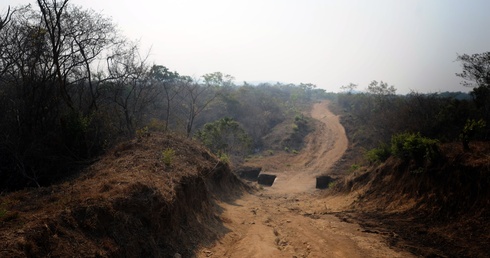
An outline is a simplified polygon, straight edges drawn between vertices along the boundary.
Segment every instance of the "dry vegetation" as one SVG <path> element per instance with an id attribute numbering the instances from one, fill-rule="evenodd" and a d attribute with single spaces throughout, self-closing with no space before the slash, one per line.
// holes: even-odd
<path id="1" fill-rule="evenodd" d="M 102 256 L 153 257 L 167 257 L 177 252 L 189 256 L 198 245 L 214 241 L 223 230 L 218 215 L 213 207 L 215 198 L 230 201 L 239 196 L 244 186 L 231 174 L 228 166 L 222 163 L 204 148 L 190 140 L 169 134 L 152 134 L 152 135 L 121 144 L 77 178 L 58 185 L 38 189 L 19 191 L 0 198 L 2 212 L 0 219 L 0 252 L 2 257 L 35 257 L 52 256 L 65 257 L 74 256 L 89 257 Z M 175 153 L 169 164 L 164 164 L 161 152 L 171 148 Z"/>
<path id="2" fill-rule="evenodd" d="M 458 119 L 459 123 L 453 123 L 443 134 L 439 133 L 441 126 L 446 124 L 441 114 L 455 105 L 459 105 L 459 115 L 464 114 L 472 104 L 468 102 L 429 96 L 415 95 L 399 99 L 389 112 L 365 114 L 360 115 L 353 109 L 346 110 L 337 106 L 332 108 L 343 115 L 342 121 L 350 141 L 350 147 L 344 156 L 344 160 L 337 163 L 336 170 L 348 175 L 345 180 L 339 182 L 329 193 L 334 196 L 353 196 L 354 201 L 348 209 L 336 214 L 343 220 L 358 223 L 368 232 L 384 235 L 391 245 L 411 252 L 416 255 L 428 257 L 485 257 L 490 251 L 490 208 L 490 165 L 490 143 L 486 141 L 475 141 L 470 144 L 470 150 L 464 150 L 457 133 L 465 126 L 455 112 L 452 119 Z M 425 135 L 439 136 L 438 153 L 434 158 L 417 161 L 411 158 L 390 157 L 385 161 L 368 162 L 365 155 L 372 148 L 386 141 L 390 135 L 411 130 L 425 132 Z M 407 116 L 406 111 L 411 110 L 411 117 L 401 120 L 394 118 Z M 432 119 L 432 123 L 423 123 L 417 119 Z M 430 112 L 421 112 L 431 105 Z M 364 96 L 349 96 L 361 100 Z M 409 121 L 411 126 L 402 127 Z M 486 139 L 482 134 L 481 139 Z"/>

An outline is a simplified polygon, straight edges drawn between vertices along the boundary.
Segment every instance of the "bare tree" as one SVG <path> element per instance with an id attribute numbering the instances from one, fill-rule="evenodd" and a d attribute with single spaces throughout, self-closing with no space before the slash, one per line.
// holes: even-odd
<path id="1" fill-rule="evenodd" d="M 47 0 L 37 0 L 37 2 L 42 14 L 44 24 L 48 34 L 51 47 L 52 61 L 54 65 L 54 73 L 56 77 L 61 97 L 62 97 L 69 108 L 74 109 L 70 95 L 68 95 L 66 78 L 62 74 L 62 67 L 61 57 L 63 50 L 63 43 L 64 38 L 62 24 L 62 17 L 66 9 L 69 0 L 64 0 L 59 2 L 56 0 L 45 1 Z"/>
<path id="2" fill-rule="evenodd" d="M 110 85 L 109 91 L 110 97 L 114 103 L 118 106 L 121 112 L 121 126 L 124 127 L 129 136 L 133 137 L 137 128 L 143 120 L 145 114 L 147 114 L 149 106 L 159 98 L 159 92 L 157 86 L 151 83 L 149 75 L 149 69 L 146 63 L 147 56 L 143 58 L 139 55 L 138 47 L 127 43 L 119 45 L 112 56 L 108 60 L 109 81 L 106 82 Z"/>
<path id="3" fill-rule="evenodd" d="M 218 96 L 214 85 L 208 84 L 200 84 L 196 82 L 189 77 L 182 77 L 181 84 L 180 86 L 183 90 L 181 97 L 181 106 L 186 114 L 186 133 L 187 137 L 191 136 L 192 131 L 196 117 Z"/>
<path id="4" fill-rule="evenodd" d="M 12 15 L 15 11 L 16 10 L 11 10 L 10 6 L 9 6 L 5 15 L 3 15 L 3 19 L 1 15 L 0 18 L 0 31 L 10 22 Z"/>
<path id="5" fill-rule="evenodd" d="M 171 72 L 167 67 L 160 65 L 154 65 L 151 69 L 150 73 L 150 77 L 158 84 L 162 87 L 164 92 L 166 105 L 165 112 L 165 125 L 164 130 L 167 131 L 169 123 L 170 123 L 171 109 L 174 99 L 179 93 L 176 88 L 180 79 L 179 73 L 175 72 Z"/>
<path id="6" fill-rule="evenodd" d="M 8 64 L 4 59 L 4 50 L 7 46 L 7 41 L 3 39 L 5 38 L 2 36 L 0 36 L 0 76 L 2 76 L 6 71 L 9 65 Z M 9 6 L 6 13 L 4 15 L 0 15 L 0 33 L 3 33 L 6 29 L 11 20 L 13 13 L 14 15 L 15 9 L 11 10 L 10 6 Z"/>

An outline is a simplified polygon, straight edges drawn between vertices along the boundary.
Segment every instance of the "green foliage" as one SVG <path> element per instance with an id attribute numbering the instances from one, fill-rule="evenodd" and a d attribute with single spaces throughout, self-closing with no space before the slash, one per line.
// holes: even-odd
<path id="1" fill-rule="evenodd" d="M 391 152 L 390 147 L 386 144 L 382 144 L 382 145 L 376 148 L 369 150 L 365 155 L 366 159 L 371 163 L 383 162 L 386 161 L 391 154 Z"/>
<path id="2" fill-rule="evenodd" d="M 437 157 L 439 152 L 437 144 L 439 144 L 437 140 L 424 137 L 419 133 L 401 133 L 393 136 L 391 142 L 391 150 L 393 155 L 402 159 L 407 160 L 412 159 L 418 162 L 425 160 L 432 160 Z"/>
<path id="3" fill-rule="evenodd" d="M 146 137 L 149 136 L 149 127 L 147 126 L 144 127 L 136 130 L 136 134 L 138 138 Z"/>
<path id="4" fill-rule="evenodd" d="M 396 89 L 393 85 L 389 86 L 388 83 L 386 83 L 382 81 L 378 83 L 378 82 L 374 80 L 368 86 L 367 91 L 372 94 L 379 95 L 395 95 L 396 93 Z"/>
<path id="5" fill-rule="evenodd" d="M 478 121 L 474 119 L 468 119 L 460 135 L 460 139 L 462 140 L 464 149 L 467 150 L 469 149 L 469 141 L 478 133 L 482 131 L 486 126 L 486 122 L 482 119 L 478 120 Z"/>
<path id="6" fill-rule="evenodd" d="M 167 166 L 171 166 L 174 160 L 175 156 L 175 150 L 171 149 L 172 148 L 168 148 L 163 151 L 162 150 L 161 156 L 162 162 Z"/>
<path id="7" fill-rule="evenodd" d="M 221 162 L 226 164 L 230 164 L 230 158 L 228 154 L 224 153 L 220 153 L 219 156 L 219 158 Z"/>
<path id="8" fill-rule="evenodd" d="M 203 128 L 196 133 L 195 137 L 199 140 L 215 154 L 226 153 L 238 156 L 247 154 L 250 152 L 251 140 L 247 133 L 243 129 L 240 124 L 233 119 L 228 117 L 223 118 L 213 122 L 205 124 Z"/>
<path id="9" fill-rule="evenodd" d="M 462 137 L 469 137 L 475 134 L 480 131 L 481 131 L 486 127 L 486 123 L 485 121 L 481 119 L 477 121 L 478 120 L 472 119 L 468 119 L 463 129 L 462 135 L 464 136 Z"/>
<path id="10" fill-rule="evenodd" d="M 351 164 L 350 171 L 352 172 L 358 170 L 360 167 L 361 166 L 357 164 L 353 164 L 352 166 Z"/>
<path id="11" fill-rule="evenodd" d="M 297 131 L 298 133 L 300 129 L 299 128 L 297 124 L 293 124 L 292 126 L 293 132 L 297 133 Z"/>

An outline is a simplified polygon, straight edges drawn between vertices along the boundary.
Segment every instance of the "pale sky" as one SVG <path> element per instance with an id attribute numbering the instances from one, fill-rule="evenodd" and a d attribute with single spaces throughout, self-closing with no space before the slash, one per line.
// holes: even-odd
<path id="1" fill-rule="evenodd" d="M 470 54 L 490 51 L 490 0 L 320 0 L 93 0 L 72 0 L 71 3 L 94 10 L 112 18 L 124 35 L 131 39 L 140 41 L 143 50 L 151 50 L 150 62 L 163 65 L 184 75 L 195 77 L 217 71 L 234 76 L 237 84 L 247 81 L 278 81 L 286 83 L 312 83 L 328 91 L 339 91 L 340 86 L 354 83 L 359 85 L 359 90 L 364 90 L 372 80 L 383 81 L 393 85 L 403 94 L 413 90 L 421 92 L 458 91 L 471 90 L 460 85 L 461 79 L 454 74 L 461 71 L 460 63 L 455 62 L 457 54 Z M 8 5 L 36 3 L 30 0 L 2 0 L 0 11 L 5 11 Z"/>

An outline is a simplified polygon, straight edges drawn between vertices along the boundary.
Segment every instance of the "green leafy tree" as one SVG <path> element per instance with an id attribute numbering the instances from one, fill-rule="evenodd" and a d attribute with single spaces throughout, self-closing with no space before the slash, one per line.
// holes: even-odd
<path id="1" fill-rule="evenodd" d="M 490 87 L 490 52 L 484 52 L 484 53 L 468 55 L 469 54 L 458 55 L 457 60 L 461 62 L 463 71 L 460 73 L 456 73 L 456 76 L 460 77 L 464 79 L 461 84 L 468 87 Z"/>
<path id="2" fill-rule="evenodd" d="M 233 76 L 219 72 L 213 72 L 215 73 L 211 73 L 203 75 L 204 83 L 209 86 L 219 87 L 223 87 L 234 86 L 233 82 L 235 78 Z"/>
<path id="3" fill-rule="evenodd" d="M 219 155 L 224 154 L 235 156 L 240 156 L 246 154 L 250 151 L 251 143 L 251 139 L 238 122 L 233 119 L 228 117 L 223 118 L 213 122 L 205 124 L 203 128 L 197 132 L 195 137 L 198 139 L 213 152 Z"/>
<path id="4" fill-rule="evenodd" d="M 490 52 L 484 52 L 484 53 L 469 55 L 468 54 L 458 55 L 457 61 L 461 62 L 463 71 L 460 73 L 456 73 L 456 76 L 460 77 L 465 80 L 460 83 L 464 86 L 474 88 L 471 93 L 476 105 L 480 110 L 486 122 L 490 122 Z"/>
<path id="5" fill-rule="evenodd" d="M 339 88 L 342 90 L 342 91 L 347 93 L 350 94 L 357 89 L 358 85 L 353 83 L 349 83 L 348 85 L 344 85 Z"/>
<path id="6" fill-rule="evenodd" d="M 388 85 L 388 83 L 381 81 L 378 84 L 378 82 L 374 80 L 368 85 L 367 89 L 368 93 L 370 93 L 376 95 L 384 96 L 389 95 L 395 95 L 396 93 L 396 88 L 392 85 Z"/>

